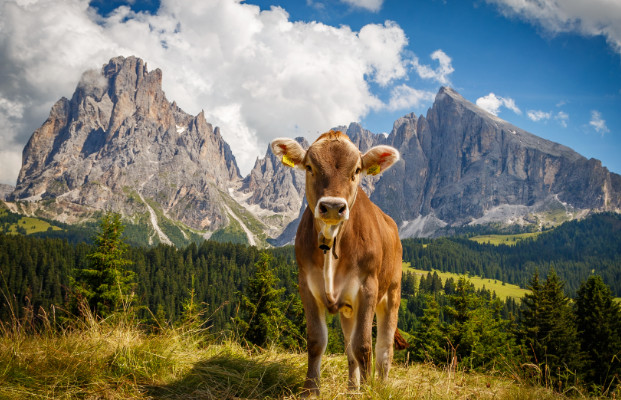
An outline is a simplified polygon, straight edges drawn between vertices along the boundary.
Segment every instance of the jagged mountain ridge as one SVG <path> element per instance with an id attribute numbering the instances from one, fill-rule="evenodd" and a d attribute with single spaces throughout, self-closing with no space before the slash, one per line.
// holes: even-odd
<path id="1" fill-rule="evenodd" d="M 345 131 L 362 152 L 377 144 L 388 144 L 400 149 L 402 160 L 379 177 L 365 177 L 362 184 L 371 199 L 397 221 L 402 237 L 431 236 L 443 227 L 490 223 L 513 224 L 550 224 L 583 216 L 592 211 L 619 211 L 621 207 L 621 176 L 610 172 L 597 160 L 589 160 L 567 147 L 541 138 L 512 125 L 469 102 L 451 88 L 443 87 L 439 91 L 432 107 L 425 118 L 411 113 L 397 120 L 388 136 L 372 134 L 356 123 L 336 128 Z M 280 197 L 274 191 L 272 197 Z M 281 165 L 274 168 L 287 169 Z"/>
<path id="2" fill-rule="evenodd" d="M 241 179 L 234 156 L 218 130 L 206 121 L 203 112 L 194 117 L 167 100 L 161 86 L 162 72 L 158 69 L 149 72 L 143 60 L 135 57 L 115 57 L 99 71 L 89 71 L 84 74 L 72 98 L 62 98 L 53 106 L 49 117 L 40 128 L 35 131 L 23 151 L 23 165 L 10 200 L 54 201 L 53 206 L 41 207 L 38 211 L 53 218 L 64 218 L 71 222 L 79 221 L 97 210 L 112 210 L 128 217 L 150 214 L 151 222 L 162 217 L 159 213 L 197 230 L 213 231 L 230 223 L 227 212 L 221 205 L 221 194 L 231 182 Z M 156 232 L 156 241 L 168 242 L 162 232 Z M 152 225 L 158 231 L 157 222 Z"/>
<path id="3" fill-rule="evenodd" d="M 214 231 L 228 229 L 246 237 L 248 243 L 262 245 L 269 237 L 276 246 L 293 241 L 297 219 L 304 209 L 304 172 L 283 166 L 268 148 L 265 157 L 258 159 L 249 175 L 242 180 L 230 148 L 217 129 L 206 121 L 203 113 L 193 117 L 167 100 L 161 86 L 162 72 L 158 69 L 148 72 L 145 62 L 135 57 L 116 57 L 98 71 L 85 72 L 71 100 L 63 98 L 53 106 L 48 119 L 33 135 L 24 150 L 23 164 L 15 190 L 8 198 L 13 201 L 22 200 L 20 210 L 68 222 L 79 222 L 102 210 L 118 211 L 129 219 L 139 219 L 151 227 L 150 242 L 167 242 L 167 233 L 159 229 L 162 224 L 178 224 L 187 240 L 187 227 L 207 238 Z M 426 116 L 406 115 L 395 122 L 389 135 L 374 134 L 356 123 L 340 127 L 363 152 L 376 144 L 388 144 L 400 149 L 402 160 L 381 176 L 363 178 L 362 187 L 377 204 L 397 221 L 402 237 L 434 235 L 442 227 L 492 222 L 511 223 L 543 223 L 547 212 L 561 210 L 567 220 L 592 211 L 618 211 L 621 207 L 621 176 L 607 171 L 598 160 L 588 160 L 567 147 L 545 140 L 522 130 L 477 107 L 449 88 L 441 88 Z M 305 139 L 297 138 L 304 147 L 309 147 Z"/>
<path id="4" fill-rule="evenodd" d="M 577 215 L 588 210 L 611 211 L 621 209 L 621 176 L 611 173 L 596 160 L 588 160 L 571 149 L 536 136 L 510 124 L 470 103 L 451 88 L 441 88 L 427 116 L 418 118 L 415 130 L 413 117 L 396 124 L 388 140 L 404 153 L 404 162 L 380 180 L 372 197 L 399 222 L 404 236 L 421 233 L 421 218 L 427 218 L 426 224 L 441 226 L 445 224 L 458 225 L 491 222 L 537 222 L 537 215 L 552 208 L 564 207 L 566 211 Z M 408 233 L 408 226 L 414 229 Z"/>

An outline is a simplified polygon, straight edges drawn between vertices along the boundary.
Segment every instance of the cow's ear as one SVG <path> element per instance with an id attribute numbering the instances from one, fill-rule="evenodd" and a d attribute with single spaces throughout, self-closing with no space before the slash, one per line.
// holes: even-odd
<path id="1" fill-rule="evenodd" d="M 369 175 L 376 175 L 383 172 L 399 160 L 400 156 L 398 150 L 391 146 L 379 145 L 381 146 L 376 146 L 368 150 L 362 157 L 362 171 Z"/>
<path id="2" fill-rule="evenodd" d="M 273 153 L 280 158 L 283 164 L 289 167 L 296 167 L 304 169 L 303 162 L 306 152 L 298 142 L 292 139 L 286 138 L 276 138 L 271 143 L 271 148 Z"/>

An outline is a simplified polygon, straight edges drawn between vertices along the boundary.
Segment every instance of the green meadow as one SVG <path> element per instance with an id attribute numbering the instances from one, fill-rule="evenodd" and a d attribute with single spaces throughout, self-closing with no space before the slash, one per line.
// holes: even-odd
<path id="1" fill-rule="evenodd" d="M 480 289 L 484 287 L 488 290 L 494 291 L 500 299 L 505 300 L 508 296 L 518 300 L 522 298 L 529 290 L 521 288 L 519 286 L 502 282 L 497 280 L 479 277 L 480 276 L 469 276 L 446 272 L 442 272 L 434 269 L 430 272 L 437 272 L 443 283 L 445 283 L 448 278 L 453 278 L 456 282 L 460 277 L 464 276 L 473 283 L 476 289 Z M 429 271 L 413 268 L 411 267 L 409 262 L 403 262 L 403 272 L 410 272 L 416 274 L 419 278 L 423 275 L 427 275 Z"/>
<path id="2" fill-rule="evenodd" d="M 535 238 L 543 232 L 534 232 L 530 233 L 526 233 L 507 235 L 492 234 L 488 235 L 480 235 L 469 238 L 474 241 L 480 244 L 485 244 L 500 245 L 502 244 L 512 246 L 518 242 L 526 239 Z"/>
<path id="3" fill-rule="evenodd" d="M 29 217 L 22 217 L 15 223 L 9 224 L 6 231 L 8 233 L 15 234 L 19 233 L 17 228 L 21 228 L 25 230 L 25 234 L 31 234 L 35 233 L 44 232 L 51 228 L 53 230 L 58 231 L 63 229 L 52 225 L 47 222 L 37 218 Z M 0 210 L 0 218 L 7 212 L 5 210 Z"/>

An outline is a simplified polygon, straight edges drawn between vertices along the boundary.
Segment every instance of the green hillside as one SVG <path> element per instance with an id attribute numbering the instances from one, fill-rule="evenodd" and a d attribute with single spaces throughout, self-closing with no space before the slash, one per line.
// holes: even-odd
<path id="1" fill-rule="evenodd" d="M 531 232 L 527 233 L 516 234 L 506 235 L 495 234 L 483 235 L 479 235 L 468 238 L 480 244 L 485 244 L 500 245 L 502 244 L 511 246 L 523 240 L 528 239 L 536 239 L 542 232 Z"/>
<path id="2" fill-rule="evenodd" d="M 0 233 L 0 292 L 6 294 L 0 308 L 0 398 L 162 398 L 298 398 L 306 356 L 294 346 L 303 346 L 303 320 L 297 286 L 297 270 L 292 246 L 261 251 L 253 246 L 205 241 L 178 248 L 173 246 L 129 247 L 125 252 L 127 269 L 133 272 L 135 302 L 132 311 L 103 320 L 78 316 L 73 280 L 92 268 L 93 245 L 52 238 Z M 562 398 L 546 389 L 566 390 L 582 395 L 600 377 L 579 366 L 563 372 L 554 365 L 550 375 L 537 373 L 545 370 L 550 355 L 575 359 L 579 354 L 546 346 L 546 354 L 530 346 L 522 332 L 536 332 L 541 328 L 526 331 L 528 302 L 515 300 L 526 292 L 495 277 L 495 272 L 515 278 L 540 269 L 540 283 L 558 282 L 537 296 L 550 296 L 548 310 L 562 310 L 568 322 L 575 311 L 571 304 L 591 304 L 564 293 L 566 280 L 558 278 L 562 271 L 576 288 L 587 280 L 578 280 L 584 267 L 591 271 L 618 271 L 620 216 L 607 214 L 564 225 L 533 240 L 519 241 L 513 246 L 479 244 L 465 238 L 404 240 L 405 275 L 398 324 L 412 347 L 396 355 L 394 373 L 389 385 L 374 384 L 364 389 L 363 398 L 481 398 Z M 279 351 L 263 344 L 261 350 L 245 342 L 239 318 L 249 315 L 243 299 L 258 273 L 257 264 L 266 254 L 271 258 L 269 267 L 279 299 L 276 308 L 300 330 L 299 341 Z M 328 318 L 329 343 L 323 371 L 327 397 L 334 398 L 346 392 L 344 345 L 338 316 Z M 556 327 L 554 341 L 576 347 L 585 346 L 560 335 L 577 329 L 552 318 L 545 323 Z M 285 336 L 280 329 L 267 343 L 284 346 L 281 342 Z M 203 313 L 198 317 L 187 314 L 198 306 Z M 618 317 L 610 328 L 621 330 Z M 558 273 L 545 277 L 552 265 Z M 412 375 L 423 383 L 412 386 Z M 610 342 L 615 349 L 621 344 L 614 340 Z M 597 360 L 589 355 L 589 366 Z M 491 275 L 475 274 L 479 269 Z M 72 316 L 61 310 L 71 310 Z"/>
<path id="3" fill-rule="evenodd" d="M 52 224 L 49 222 L 38 218 L 22 216 L 12 213 L 5 209 L 0 209 L 0 232 L 12 234 L 24 234 L 28 235 L 36 233 L 51 231 L 62 231 L 62 228 Z"/>
<path id="4" fill-rule="evenodd" d="M 433 270 L 482 277 L 512 284 L 525 288 L 533 274 L 538 270 L 544 278 L 550 269 L 554 269 L 566 283 L 565 290 L 570 294 L 575 293 L 579 285 L 591 275 L 600 275 L 616 296 L 621 298 L 621 215 L 614 213 L 594 214 L 584 220 L 567 222 L 552 230 L 533 235 L 525 235 L 495 236 L 496 239 L 513 245 L 486 244 L 488 240 L 478 243 L 466 237 L 452 237 L 433 239 L 403 239 L 403 260 L 410 263 L 413 268 L 428 271 Z"/>
<path id="5" fill-rule="evenodd" d="M 472 276 L 447 272 L 442 272 L 437 270 L 433 270 L 430 272 L 437 272 L 444 283 L 447 279 L 452 278 L 456 281 L 461 277 L 464 277 L 473 283 L 476 289 L 485 289 L 496 293 L 496 294 L 500 299 L 504 300 L 508 297 L 518 300 L 522 298 L 529 291 L 518 286 L 517 285 L 509 284 L 493 279 L 484 278 L 477 276 Z M 430 271 L 428 271 L 412 268 L 409 263 L 403 263 L 403 268 L 404 272 L 410 272 L 415 274 L 419 277 L 423 275 L 427 275 Z"/>

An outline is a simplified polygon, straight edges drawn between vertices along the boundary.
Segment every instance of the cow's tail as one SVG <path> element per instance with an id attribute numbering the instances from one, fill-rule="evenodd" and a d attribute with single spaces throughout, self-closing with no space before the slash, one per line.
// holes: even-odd
<path id="1" fill-rule="evenodd" d="M 396 350 L 402 350 L 410 346 L 409 345 L 408 343 L 401 335 L 398 328 L 397 328 L 395 332 L 394 339 L 394 343 Z"/>

